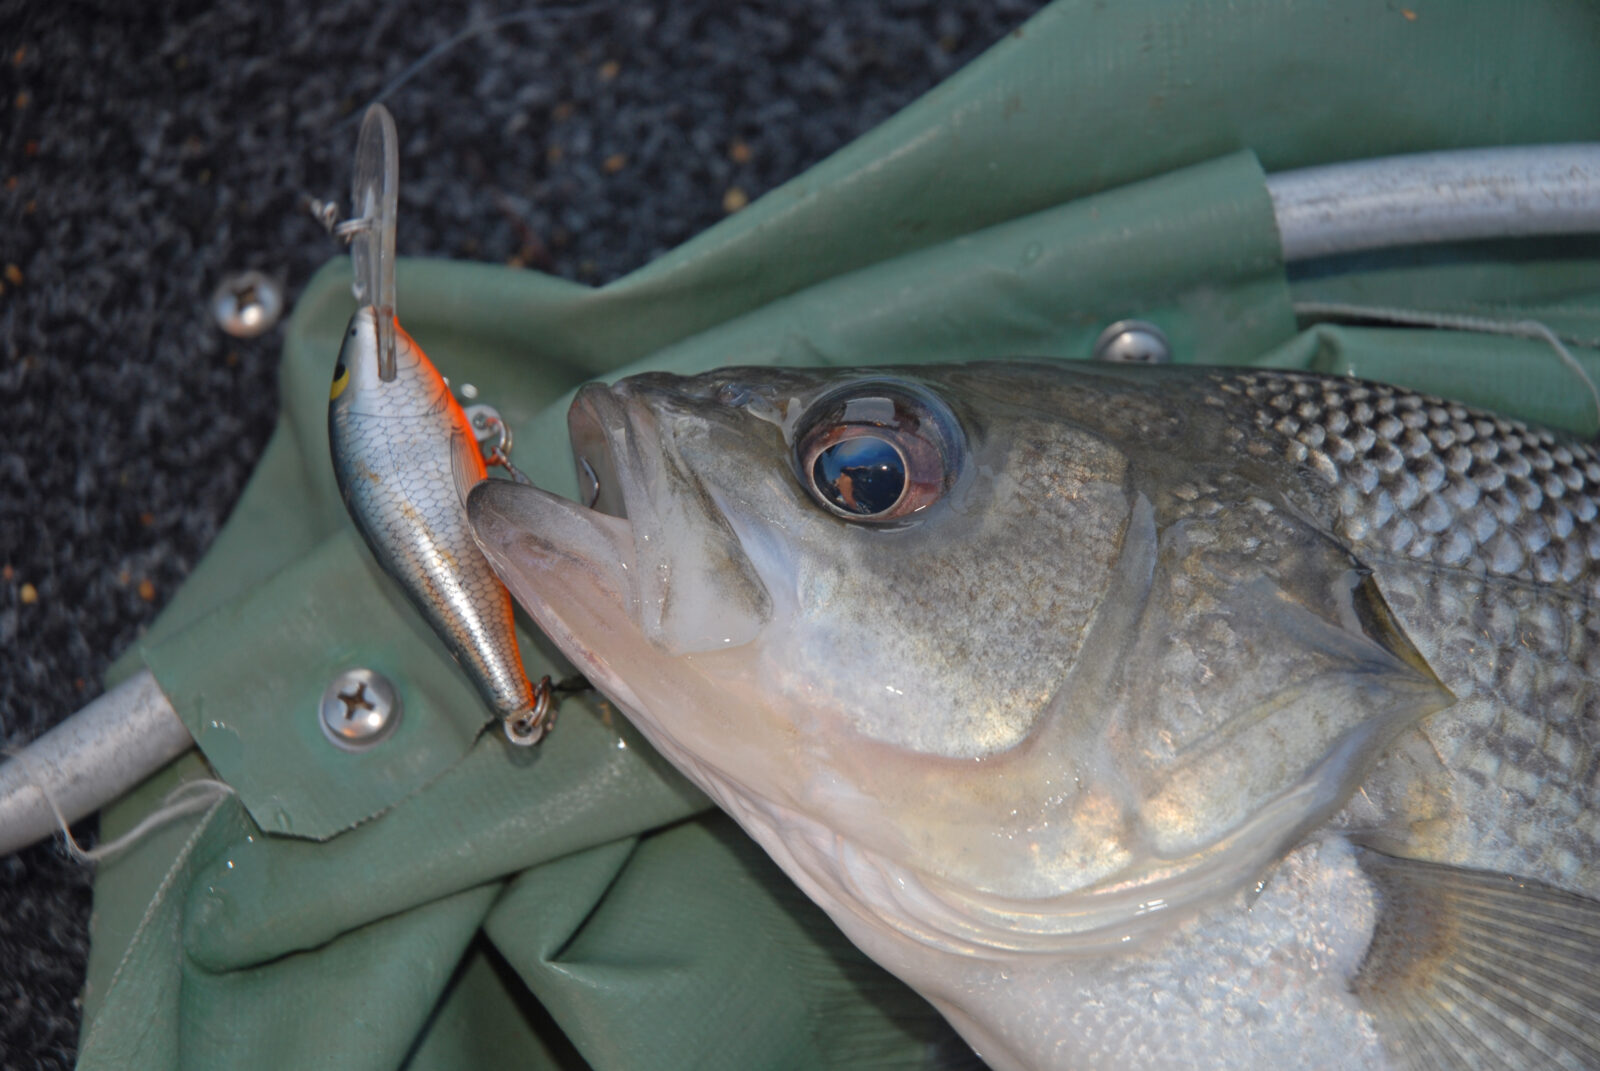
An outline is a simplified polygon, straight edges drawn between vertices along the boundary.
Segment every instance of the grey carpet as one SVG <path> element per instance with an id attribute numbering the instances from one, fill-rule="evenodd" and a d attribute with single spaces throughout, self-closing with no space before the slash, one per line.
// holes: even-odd
<path id="1" fill-rule="evenodd" d="M 284 278 L 289 299 L 336 249 L 303 208 L 306 198 L 344 195 L 360 109 L 408 65 L 465 28 L 520 9 L 513 3 L 171 2 L 0 0 L 0 576 L 0 744 L 20 746 L 96 695 L 103 670 L 149 623 L 201 557 L 237 498 L 274 422 L 279 329 L 247 342 L 220 333 L 206 308 L 209 293 L 228 272 L 258 266 Z M 387 98 L 402 133 L 401 253 L 521 264 L 597 284 L 629 272 L 719 220 L 733 188 L 753 199 L 879 123 L 1024 20 L 1039 0 L 780 0 L 735 4 L 660 1 L 547 6 L 536 19 L 514 21 L 464 42 Z M 74 1063 L 91 899 L 88 874 L 51 842 L 0 861 L 0 1068 L 65 1068 Z"/>

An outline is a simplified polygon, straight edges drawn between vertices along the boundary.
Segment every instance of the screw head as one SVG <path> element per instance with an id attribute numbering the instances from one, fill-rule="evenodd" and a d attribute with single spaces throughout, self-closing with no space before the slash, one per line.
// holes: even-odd
<path id="1" fill-rule="evenodd" d="M 1154 324 L 1137 320 L 1126 320 L 1113 323 L 1102 332 L 1094 346 L 1093 355 L 1096 360 L 1118 363 L 1164 364 L 1171 361 L 1171 347 L 1164 333 Z"/>
<path id="2" fill-rule="evenodd" d="M 387 678 L 371 669 L 355 668 L 339 673 L 324 691 L 320 705 L 320 719 L 324 733 L 333 744 L 346 750 L 361 751 L 374 746 L 392 734 L 399 722 L 402 713 L 399 695 Z"/>
<path id="3" fill-rule="evenodd" d="M 259 271 L 251 270 L 228 275 L 213 293 L 211 305 L 213 314 L 219 326 L 230 335 L 242 338 L 255 337 L 270 329 L 279 319 L 283 310 L 283 290 L 276 280 Z"/>

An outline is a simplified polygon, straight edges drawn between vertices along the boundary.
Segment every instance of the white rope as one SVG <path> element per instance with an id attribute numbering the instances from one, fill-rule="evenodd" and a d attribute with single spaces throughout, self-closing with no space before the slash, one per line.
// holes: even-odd
<path id="1" fill-rule="evenodd" d="M 1458 330 L 1541 340 L 1547 343 L 1566 367 L 1574 373 L 1587 389 L 1593 404 L 1598 428 L 1600 428 L 1600 391 L 1593 380 L 1554 331 L 1540 321 L 1530 319 L 1507 321 L 1455 314 L 1327 302 L 1295 302 L 1292 307 L 1297 316 L 1311 318 L 1324 317 L 1368 320 L 1411 326 L 1424 326 L 1450 330 Z"/>
<path id="2" fill-rule="evenodd" d="M 115 839 L 86 850 L 77 842 L 70 830 L 68 821 L 51 793 L 37 776 L 26 784 L 38 791 L 55 818 L 67 852 L 73 859 L 86 864 L 100 862 L 132 846 L 155 830 L 179 818 L 208 809 L 225 798 L 236 794 L 234 789 L 225 783 L 214 779 L 199 779 L 186 782 L 173 790 L 165 797 L 161 806 L 152 811 L 126 833 Z M 34 762 L 24 750 L 0 749 L 1 753 L 26 766 Z"/>

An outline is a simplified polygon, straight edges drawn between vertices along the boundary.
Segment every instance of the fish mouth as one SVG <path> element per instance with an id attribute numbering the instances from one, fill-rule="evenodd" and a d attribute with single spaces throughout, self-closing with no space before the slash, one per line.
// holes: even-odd
<path id="1" fill-rule="evenodd" d="M 733 772 L 755 770 L 755 782 L 777 782 L 780 772 L 767 766 L 784 753 L 758 709 L 731 696 L 702 670 L 701 656 L 747 662 L 761 646 L 751 643 L 770 618 L 771 601 L 717 503 L 719 497 L 697 477 L 680 455 L 678 437 L 692 437 L 706 425 L 694 419 L 694 396 L 657 385 L 648 390 L 626 382 L 615 387 L 592 385 L 581 389 L 568 414 L 581 502 L 511 480 L 485 480 L 469 492 L 468 513 L 478 545 L 517 601 L 579 671 L 612 700 L 677 767 L 721 800 L 754 795 Z"/>
<path id="2" fill-rule="evenodd" d="M 692 436 L 706 427 L 696 410 L 697 398 L 662 376 L 612 385 L 590 384 L 579 391 L 567 415 L 581 502 L 574 502 L 535 488 L 489 483 L 475 488 L 468 511 L 480 544 L 512 591 L 541 624 L 562 613 L 557 604 L 593 597 L 626 608 L 632 628 L 661 653 L 678 656 L 732 648 L 753 640 L 770 616 L 771 600 L 720 505 L 722 498 L 681 458 L 679 435 Z"/>
<path id="3" fill-rule="evenodd" d="M 674 378 L 645 376 L 610 387 L 594 384 L 581 389 L 569 412 L 569 429 L 582 496 L 597 513 L 626 520 L 632 530 L 639 569 L 634 577 L 639 626 L 648 640 L 669 655 L 688 655 L 740 646 L 754 639 L 771 616 L 771 600 L 727 514 L 727 501 L 683 455 L 713 427 L 701 397 Z"/>

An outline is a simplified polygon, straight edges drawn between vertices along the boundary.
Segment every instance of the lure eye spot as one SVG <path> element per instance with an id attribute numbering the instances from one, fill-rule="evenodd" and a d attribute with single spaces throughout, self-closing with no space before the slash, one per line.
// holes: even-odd
<path id="1" fill-rule="evenodd" d="M 348 385 L 349 379 L 349 371 L 341 359 L 336 363 L 333 379 L 330 390 L 330 401 L 338 398 Z"/>

